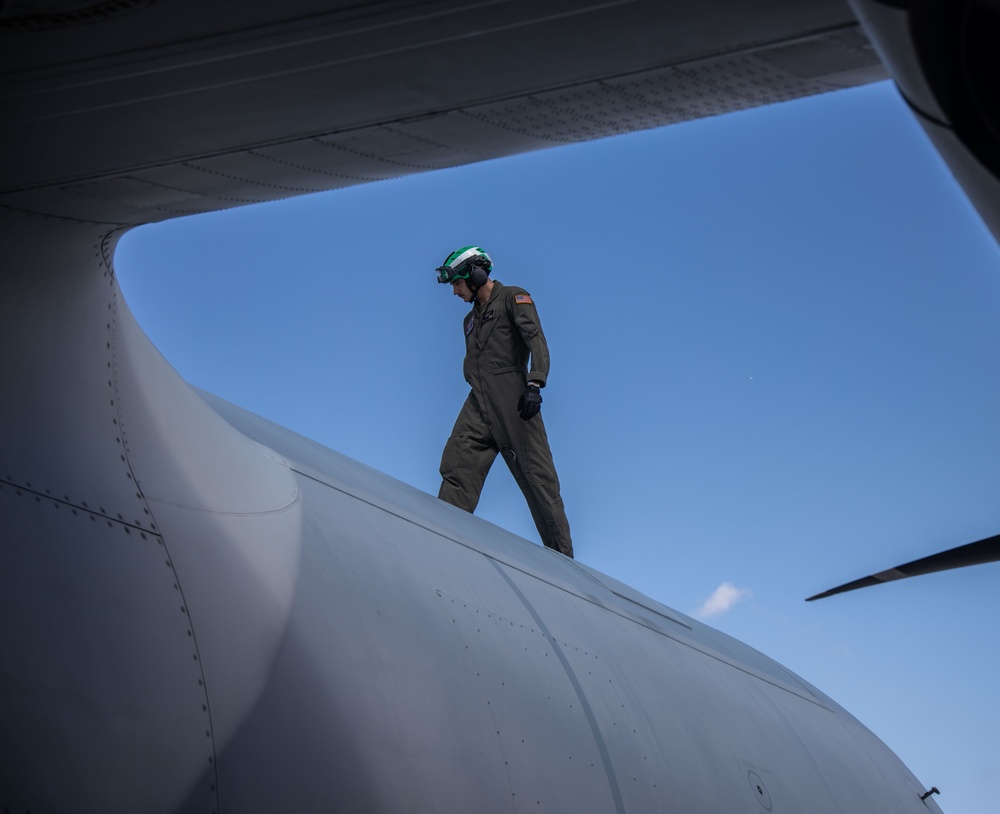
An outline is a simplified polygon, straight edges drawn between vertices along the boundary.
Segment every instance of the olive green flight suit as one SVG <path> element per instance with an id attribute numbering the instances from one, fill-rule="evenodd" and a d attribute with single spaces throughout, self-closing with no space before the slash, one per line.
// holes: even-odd
<path id="1" fill-rule="evenodd" d="M 443 481 L 437 497 L 469 512 L 475 511 L 486 476 L 498 452 L 502 455 L 524 496 L 544 545 L 573 558 L 572 542 L 544 424 L 540 413 L 526 421 L 521 419 L 516 405 L 530 380 L 544 387 L 549 367 L 549 352 L 533 301 L 524 289 L 493 282 L 492 294 L 484 307 L 476 303 L 463 322 L 466 340 L 464 375 L 472 389 L 461 410 L 442 456 L 440 471 Z"/>

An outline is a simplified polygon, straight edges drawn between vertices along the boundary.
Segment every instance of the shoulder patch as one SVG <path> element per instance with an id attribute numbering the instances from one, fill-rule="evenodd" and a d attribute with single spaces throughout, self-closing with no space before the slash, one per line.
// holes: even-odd
<path id="1" fill-rule="evenodd" d="M 472 331 L 474 327 L 475 323 L 475 316 L 473 311 L 466 319 L 465 324 L 465 334 L 468 336 Z"/>
<path id="2" fill-rule="evenodd" d="M 517 304 L 533 304 L 531 297 L 526 293 L 522 294 L 516 294 L 514 298 Z"/>

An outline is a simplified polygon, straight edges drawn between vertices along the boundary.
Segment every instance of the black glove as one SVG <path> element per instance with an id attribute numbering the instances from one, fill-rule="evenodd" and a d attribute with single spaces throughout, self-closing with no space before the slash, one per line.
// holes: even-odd
<path id="1" fill-rule="evenodd" d="M 524 420 L 529 420 L 539 413 L 542 401 L 542 399 L 539 388 L 536 386 L 529 385 L 519 399 L 517 407 L 521 418 Z"/>

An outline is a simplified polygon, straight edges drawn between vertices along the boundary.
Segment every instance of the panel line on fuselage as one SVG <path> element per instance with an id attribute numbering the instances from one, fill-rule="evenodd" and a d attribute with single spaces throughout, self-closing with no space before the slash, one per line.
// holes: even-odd
<path id="1" fill-rule="evenodd" d="M 497 561 L 491 558 L 490 561 L 524 606 L 531 616 L 555 653 L 576 695 L 591 731 L 607 776 L 609 786 L 615 805 L 615 809 L 618 814 L 625 814 L 625 810 L 620 787 L 611 760 L 609 751 L 589 701 L 580 683 L 559 643 L 550 631 L 541 616 L 516 584 Z"/>

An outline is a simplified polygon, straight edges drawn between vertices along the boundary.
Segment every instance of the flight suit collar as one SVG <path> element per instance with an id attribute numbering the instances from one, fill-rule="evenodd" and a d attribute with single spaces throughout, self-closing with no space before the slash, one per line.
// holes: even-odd
<path id="1" fill-rule="evenodd" d="M 498 296 L 504 286 L 500 281 L 494 280 L 490 296 L 486 304 L 482 306 L 479 305 L 478 301 L 474 301 L 474 307 L 478 310 L 487 310 Z"/>

